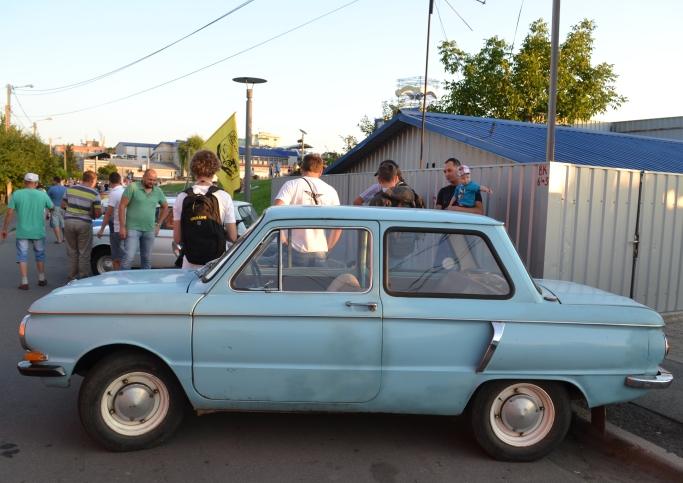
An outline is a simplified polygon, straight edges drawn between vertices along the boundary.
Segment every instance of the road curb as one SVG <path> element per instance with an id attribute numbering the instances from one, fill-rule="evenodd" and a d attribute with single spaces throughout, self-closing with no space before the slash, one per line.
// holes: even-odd
<path id="1" fill-rule="evenodd" d="M 602 435 L 597 429 L 590 424 L 590 412 L 574 405 L 572 407 L 575 416 L 572 426 L 572 431 L 579 441 L 608 456 L 617 458 L 624 462 L 638 466 L 660 477 L 672 482 L 683 483 L 683 459 L 674 454 L 620 428 L 610 423 L 606 423 L 606 434 Z"/>

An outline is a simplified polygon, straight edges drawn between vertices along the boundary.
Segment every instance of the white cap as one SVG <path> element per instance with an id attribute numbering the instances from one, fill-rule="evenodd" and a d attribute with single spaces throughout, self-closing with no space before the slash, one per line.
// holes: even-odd
<path id="1" fill-rule="evenodd" d="M 39 180 L 39 178 L 37 174 L 33 173 L 27 173 L 24 178 L 24 181 L 33 182 L 38 182 Z"/>

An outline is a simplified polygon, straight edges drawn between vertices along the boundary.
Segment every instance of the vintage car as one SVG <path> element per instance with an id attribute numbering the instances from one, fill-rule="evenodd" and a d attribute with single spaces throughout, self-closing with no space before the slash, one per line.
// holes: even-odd
<path id="1" fill-rule="evenodd" d="M 161 225 L 159 233 L 154 242 L 152 252 L 152 268 L 173 268 L 178 257 L 174 253 L 172 248 L 173 234 L 173 215 L 172 211 L 176 198 L 167 198 L 169 209 L 168 213 Z M 93 245 L 91 253 L 91 272 L 96 275 L 113 270 L 109 237 L 109 226 L 105 227 L 102 237 L 98 239 L 97 234 L 102 224 L 103 216 L 93 221 Z M 233 201 L 237 225 L 238 235 L 243 234 L 246 230 L 258 217 L 251 204 L 241 201 Z M 132 266 L 140 267 L 140 254 L 138 250 Z M 157 219 L 159 214 L 159 208 L 157 208 Z"/>
<path id="2" fill-rule="evenodd" d="M 669 387 L 673 377 L 657 367 L 669 349 L 658 313 L 629 299 L 565 281 L 532 280 L 501 223 L 483 216 L 403 208 L 283 206 L 270 208 L 222 257 L 197 270 L 161 270 L 112 272 L 68 284 L 35 302 L 20 325 L 20 340 L 27 353 L 17 367 L 22 375 L 40 377 L 48 387 L 68 387 L 74 375 L 84 376 L 78 399 L 79 416 L 86 431 L 100 444 L 114 452 L 150 448 L 168 438 L 179 425 L 188 402 L 198 413 L 218 411 L 285 411 L 368 412 L 457 415 L 469 408 L 476 439 L 492 457 L 512 461 L 530 461 L 545 456 L 563 440 L 570 424 L 570 399 L 584 399 L 590 407 L 633 400 L 656 388 Z M 328 251 L 311 255 L 300 249 L 306 235 L 328 244 Z"/>

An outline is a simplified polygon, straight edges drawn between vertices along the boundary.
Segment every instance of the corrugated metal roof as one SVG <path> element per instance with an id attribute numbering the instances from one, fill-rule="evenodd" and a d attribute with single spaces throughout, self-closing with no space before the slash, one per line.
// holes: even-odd
<path id="1" fill-rule="evenodd" d="M 564 127 L 557 127 L 556 138 L 555 161 L 582 165 L 676 173 L 683 173 L 683 142 L 679 141 Z M 547 125 L 467 116 L 427 113 L 425 129 L 510 159 L 519 163 L 536 163 L 545 161 Z M 328 168 L 324 174 L 341 173 L 408 126 L 420 127 L 422 114 L 418 111 L 408 111 L 404 110 Z"/>
<path id="2" fill-rule="evenodd" d="M 274 149 L 256 148 L 252 147 L 251 152 L 252 156 L 271 157 L 287 158 L 291 156 L 297 156 L 297 153 L 294 151 L 290 151 L 282 149 L 272 148 Z M 239 147 L 239 154 L 244 156 L 245 152 L 245 147 Z"/>
<path id="3" fill-rule="evenodd" d="M 148 148 L 155 148 L 158 144 L 141 143 L 129 142 L 119 142 L 117 145 L 119 144 L 123 146 L 130 146 Z"/>

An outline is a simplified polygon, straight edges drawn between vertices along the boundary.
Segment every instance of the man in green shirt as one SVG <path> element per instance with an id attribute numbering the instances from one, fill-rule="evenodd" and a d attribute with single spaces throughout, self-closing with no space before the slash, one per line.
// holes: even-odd
<path id="1" fill-rule="evenodd" d="M 44 225 L 45 215 L 45 209 L 54 210 L 54 206 L 47 193 L 36 189 L 39 179 L 37 174 L 27 173 L 24 179 L 25 189 L 19 190 L 10 197 L 8 208 L 0 238 L 5 241 L 7 237 L 7 228 L 15 210 L 18 218 L 16 234 L 17 262 L 20 267 L 22 281 L 18 288 L 22 290 L 28 290 L 28 255 L 29 245 L 32 245 L 39 274 L 39 286 L 48 285 L 44 273 L 44 263 L 46 259 L 45 246 L 45 229 Z"/>
<path id="2" fill-rule="evenodd" d="M 120 238 L 125 240 L 123 261 L 122 259 L 120 270 L 130 270 L 139 245 L 141 258 L 141 269 L 151 269 L 151 262 L 154 239 L 159 233 L 160 225 L 157 220 L 165 220 L 168 208 L 168 204 L 162 190 L 156 186 L 157 174 L 155 170 L 149 169 L 144 172 L 142 182 L 130 183 L 123 193 L 119 206 Z M 158 218 L 156 218 L 156 210 L 158 204 L 162 208 Z"/>

